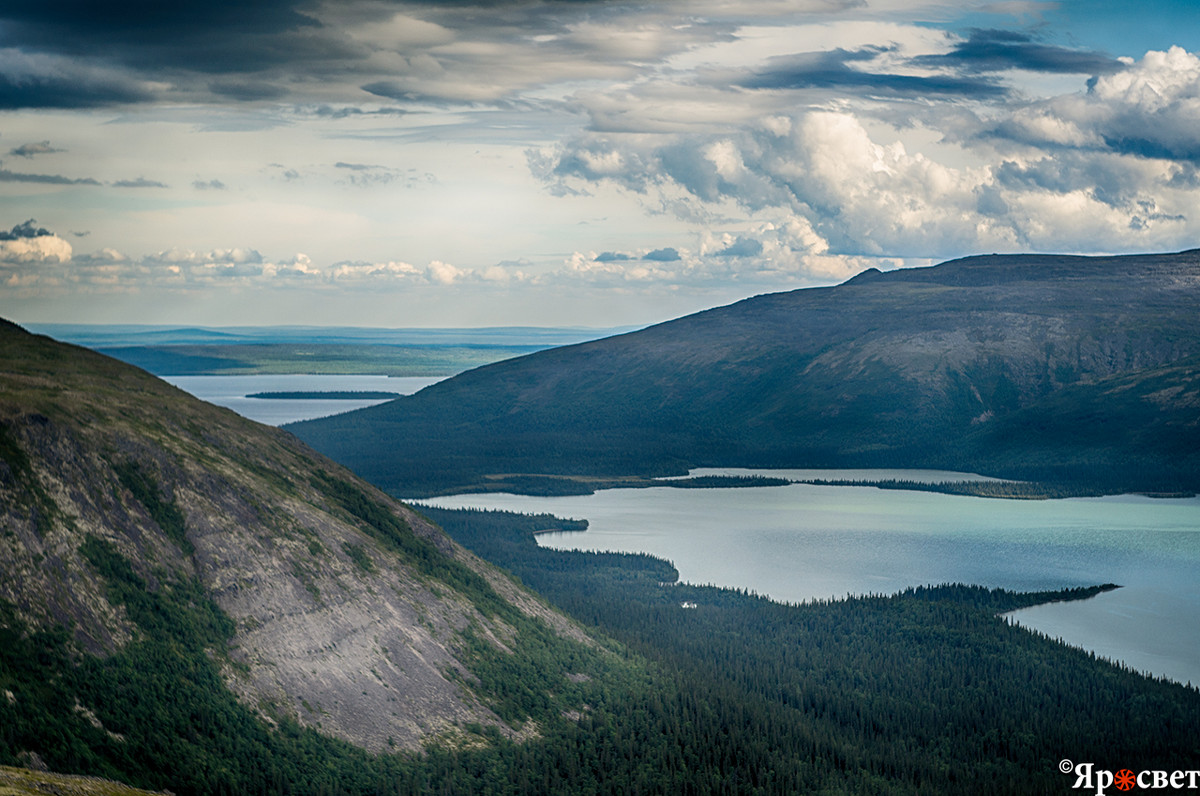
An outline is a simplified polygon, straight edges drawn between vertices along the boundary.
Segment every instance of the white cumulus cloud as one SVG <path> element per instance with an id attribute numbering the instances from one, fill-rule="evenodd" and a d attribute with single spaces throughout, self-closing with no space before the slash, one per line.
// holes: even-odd
<path id="1" fill-rule="evenodd" d="M 1116 73 L 1095 78 L 1090 82 L 1086 92 L 1054 98 L 1032 104 L 999 121 L 992 130 L 995 135 L 1039 147 L 1067 147 L 1103 150 L 1126 155 L 1200 162 L 1200 139 L 1195 132 L 1200 126 L 1200 57 L 1178 46 L 1165 51 L 1150 51 L 1139 61 Z"/>
<path id="2" fill-rule="evenodd" d="M 66 263 L 72 259 L 72 247 L 67 241 L 55 235 L 42 235 L 35 237 L 27 237 L 10 240 L 0 240 L 0 262 L 25 264 L 34 263 Z"/>
<path id="3" fill-rule="evenodd" d="M 732 111 L 730 124 L 704 131 L 623 133 L 592 129 L 530 160 L 537 173 L 560 193 L 586 191 L 590 185 L 609 183 L 654 200 L 683 219 L 705 219 L 705 211 L 735 203 L 754 221 L 797 230 L 798 243 L 777 245 L 764 238 L 762 254 L 781 266 L 807 255 L 807 267 L 837 272 L 811 258 L 872 256 L 945 257 L 980 251 L 1040 250 L 1101 251 L 1173 249 L 1189 245 L 1200 233 L 1194 198 L 1200 172 L 1200 57 L 1177 47 L 1164 52 L 1153 51 L 1119 71 L 1080 81 L 1080 91 L 1048 98 L 966 106 L 962 102 L 924 103 L 905 115 L 895 105 L 857 106 L 846 103 L 778 110 L 748 121 Z"/>

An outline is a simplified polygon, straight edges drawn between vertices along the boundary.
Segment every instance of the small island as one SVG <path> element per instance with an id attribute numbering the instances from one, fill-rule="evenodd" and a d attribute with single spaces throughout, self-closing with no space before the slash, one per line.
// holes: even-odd
<path id="1" fill-rule="evenodd" d="M 400 397 L 402 393 L 383 391 L 275 391 L 273 392 L 259 392 L 246 395 L 246 398 L 282 400 L 389 400 Z"/>

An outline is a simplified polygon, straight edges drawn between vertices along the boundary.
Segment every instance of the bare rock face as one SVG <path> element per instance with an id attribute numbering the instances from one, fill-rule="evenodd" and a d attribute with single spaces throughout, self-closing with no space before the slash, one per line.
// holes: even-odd
<path id="1" fill-rule="evenodd" d="M 419 748 L 425 739 L 450 735 L 467 722 L 496 727 L 506 735 L 515 735 L 471 690 L 473 676 L 463 662 L 462 632 L 469 630 L 504 651 L 513 629 L 477 609 L 470 596 L 440 580 L 429 562 L 468 568 L 523 614 L 546 621 L 558 634 L 591 644 L 582 631 L 496 570 L 457 546 L 428 521 L 281 432 L 204 404 L 134 368 L 0 325 L 0 598 L 16 606 L 19 616 L 39 626 L 67 625 L 81 650 L 102 655 L 122 647 L 142 632 L 109 596 L 104 579 L 81 550 L 88 539 L 105 541 L 130 563 L 151 590 L 166 580 L 196 580 L 236 626 L 222 670 L 228 687 L 269 721 L 287 717 L 373 751 Z"/>

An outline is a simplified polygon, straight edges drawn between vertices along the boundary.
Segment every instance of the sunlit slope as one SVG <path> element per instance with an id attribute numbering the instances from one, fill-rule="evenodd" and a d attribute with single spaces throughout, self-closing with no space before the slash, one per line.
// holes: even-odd
<path id="1" fill-rule="evenodd" d="M 1102 489 L 1198 486 L 1197 358 L 1200 350 L 1200 250 L 1180 253 L 1096 258 L 1038 255 L 972 257 L 928 268 L 862 274 L 843 285 L 760 296 L 621 336 L 544 352 L 479 368 L 395 402 L 341 416 L 289 426 L 299 437 L 386 489 L 415 492 L 468 484 L 492 473 L 650 473 L 701 465 L 816 466 L 931 466 L 986 470 L 995 474 L 1090 482 Z"/>

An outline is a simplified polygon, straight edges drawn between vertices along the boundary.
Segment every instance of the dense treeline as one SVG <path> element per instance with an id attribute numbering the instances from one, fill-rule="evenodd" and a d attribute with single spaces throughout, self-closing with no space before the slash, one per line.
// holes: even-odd
<path id="1" fill-rule="evenodd" d="M 588 495 L 602 489 L 625 488 L 629 489 L 658 487 L 679 488 L 725 488 L 783 486 L 793 482 L 785 478 L 757 475 L 711 475 L 688 477 L 654 478 L 641 477 L 599 478 L 591 477 L 583 478 L 535 475 L 504 475 L 487 477 L 483 482 L 462 488 L 441 490 L 447 494 L 462 494 L 478 492 L 501 492 L 542 497 Z"/>
<path id="2" fill-rule="evenodd" d="M 140 465 L 134 460 L 115 464 L 114 469 L 121 484 L 126 487 L 143 506 L 167 536 L 189 555 L 194 552 L 194 545 L 187 539 L 184 514 L 174 502 L 165 498 L 153 477 L 143 471 Z"/>
<path id="3" fill-rule="evenodd" d="M 1079 481 L 1068 483 L 1054 483 L 998 480 L 992 481 L 957 481 L 925 482 L 901 479 L 865 480 L 805 479 L 797 483 L 824 486 L 853 486 L 886 489 L 933 492 L 947 494 L 994 498 L 1039 500 L 1078 497 L 1092 497 L 1107 494 L 1112 491 L 1095 482 Z M 1157 497 L 1191 497 L 1195 494 L 1192 490 L 1174 491 L 1159 488 L 1152 492 L 1143 490 L 1142 494 Z"/>
<path id="4" fill-rule="evenodd" d="M 965 586 L 911 589 L 902 594 L 787 606 L 741 591 L 679 585 L 673 566 L 645 555 L 557 552 L 536 547 L 534 533 L 586 524 L 543 515 L 425 509 L 463 543 L 501 564 L 596 630 L 614 652 L 570 642 L 510 609 L 497 609 L 515 629 L 514 654 L 505 654 L 470 631 L 464 641 L 473 676 L 508 726 L 533 733 L 523 742 L 506 741 L 496 729 L 471 725 L 423 753 L 374 756 L 285 719 L 272 727 L 223 687 L 220 667 L 233 665 L 225 646 L 234 628 L 195 582 L 163 576 L 156 584 L 138 574 L 111 544 L 90 537 L 82 551 L 137 627 L 136 639 L 106 659 L 74 652 L 67 631 L 25 629 L 12 606 L 0 604 L 0 762 L 17 762 L 20 751 L 35 750 L 55 769 L 93 773 L 182 794 L 523 794 L 1059 793 L 1072 784 L 1055 768 L 1062 757 L 1113 767 L 1191 769 L 1200 766 L 1200 692 L 1176 684 L 1151 680 L 1015 626 L 998 614 L 1049 599 L 1079 599 L 1107 587 L 1025 595 Z M 369 514 L 356 490 L 344 489 L 341 505 L 364 522 Z"/>
<path id="5" fill-rule="evenodd" d="M 1055 767 L 1059 760 L 1131 761 L 1122 765 L 1175 769 L 1200 764 L 1200 694 L 1195 689 L 1145 677 L 1011 624 L 1000 613 L 1051 600 L 1082 599 L 1114 585 L 1029 595 L 964 586 L 912 589 L 892 597 L 877 596 L 789 606 L 734 590 L 687 586 L 663 587 L 666 564 L 644 556 L 627 556 L 640 564 L 615 572 L 608 554 L 579 554 L 538 548 L 518 515 L 427 509 L 428 513 L 463 543 L 509 569 L 583 621 L 598 627 L 656 663 L 687 691 L 717 711 L 732 711 L 757 728 L 738 740 L 752 748 L 773 744 L 808 749 L 816 769 L 844 773 L 854 792 L 880 784 L 884 791 L 1004 793 L 1058 792 L 1065 785 Z"/>
<path id="6" fill-rule="evenodd" d="M 788 485 L 792 482 L 785 478 L 756 475 L 740 476 L 712 475 L 672 479 L 655 479 L 651 484 L 655 486 L 666 486 L 676 488 L 734 488 L 749 487 L 782 486 Z"/>
<path id="7" fill-rule="evenodd" d="M 873 487 L 881 489 L 920 491 L 969 496 L 1014 499 L 1055 499 L 1102 495 L 1104 491 L 1081 484 L 1071 485 L 1016 481 L 958 481 L 926 482 L 903 479 L 859 480 L 824 479 L 804 479 L 801 483 L 818 486 L 842 486 Z"/>
<path id="8" fill-rule="evenodd" d="M 385 391 L 334 390 L 330 391 L 307 390 L 309 391 L 272 391 L 258 392 L 247 394 L 245 398 L 275 400 L 389 400 L 399 397 L 401 393 Z"/>

